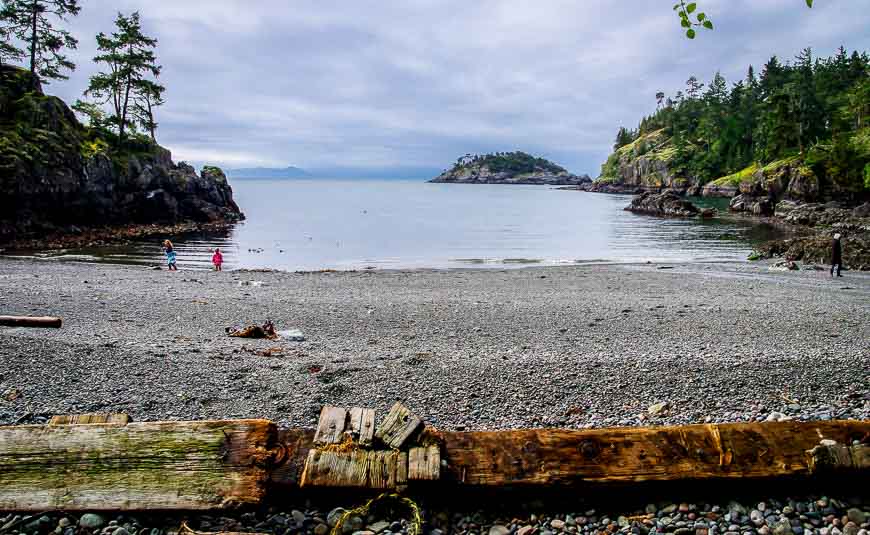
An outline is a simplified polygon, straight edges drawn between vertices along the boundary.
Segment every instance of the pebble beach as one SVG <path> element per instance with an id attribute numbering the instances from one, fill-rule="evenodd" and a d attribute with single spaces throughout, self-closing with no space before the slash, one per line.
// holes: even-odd
<path id="1" fill-rule="evenodd" d="M 844 278 L 831 279 L 826 270 L 774 271 L 765 263 L 595 265 L 545 268 L 296 273 L 179 271 L 39 260 L 0 259 L 0 310 L 7 314 L 62 316 L 62 330 L 0 329 L 0 424 L 41 423 L 54 414 L 125 411 L 135 420 L 270 418 L 282 426 L 314 427 L 322 404 L 372 407 L 382 416 L 397 399 L 438 429 L 469 430 L 551 427 L 576 428 L 742 421 L 870 419 L 870 274 L 849 271 Z M 264 323 L 268 319 L 280 330 L 300 329 L 305 341 L 228 338 L 225 328 Z"/>

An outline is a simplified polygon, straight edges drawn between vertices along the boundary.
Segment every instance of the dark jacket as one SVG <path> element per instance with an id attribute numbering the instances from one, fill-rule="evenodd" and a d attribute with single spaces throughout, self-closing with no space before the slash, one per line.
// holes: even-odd
<path id="1" fill-rule="evenodd" d="M 842 249 L 840 240 L 834 239 L 832 242 L 832 256 L 831 263 L 832 265 L 837 264 L 842 264 Z"/>

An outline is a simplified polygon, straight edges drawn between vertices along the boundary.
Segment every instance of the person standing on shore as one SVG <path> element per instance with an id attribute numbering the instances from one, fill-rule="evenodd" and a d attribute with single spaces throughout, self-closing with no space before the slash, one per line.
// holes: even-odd
<path id="1" fill-rule="evenodd" d="M 830 269 L 831 276 L 833 279 L 835 266 L 836 268 L 836 277 L 842 277 L 841 273 L 842 263 L 842 256 L 841 235 L 838 233 L 833 236 L 832 245 L 831 270 Z"/>
<path id="2" fill-rule="evenodd" d="M 215 270 L 216 271 L 222 271 L 223 256 L 219 248 L 216 248 L 213 255 L 212 260 Z"/>
<path id="3" fill-rule="evenodd" d="M 168 239 L 163 242 L 164 253 L 167 260 L 168 270 L 173 271 L 177 271 L 177 267 L 176 263 L 177 259 L 172 242 Z"/>

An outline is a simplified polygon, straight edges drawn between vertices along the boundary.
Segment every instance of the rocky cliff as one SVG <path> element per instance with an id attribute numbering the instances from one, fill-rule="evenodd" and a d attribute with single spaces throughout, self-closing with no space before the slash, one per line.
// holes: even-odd
<path id="1" fill-rule="evenodd" d="M 161 223 L 196 222 L 233 222 L 244 218 L 233 199 L 232 190 L 222 170 L 208 166 L 199 174 L 186 163 L 174 164 L 168 150 L 143 139 L 130 140 L 122 150 L 115 149 L 99 134 L 80 124 L 71 110 L 62 100 L 44 94 L 40 88 L 30 92 L 29 73 L 14 67 L 0 65 L 0 242 L 76 228 L 117 225 Z"/>
<path id="2" fill-rule="evenodd" d="M 436 183 L 497 184 L 577 185 L 587 184 L 593 182 L 588 175 L 577 176 L 570 173 L 562 167 L 542 158 L 537 158 L 522 152 L 511 152 L 486 155 L 467 155 L 459 159 L 453 167 L 429 182 Z"/>

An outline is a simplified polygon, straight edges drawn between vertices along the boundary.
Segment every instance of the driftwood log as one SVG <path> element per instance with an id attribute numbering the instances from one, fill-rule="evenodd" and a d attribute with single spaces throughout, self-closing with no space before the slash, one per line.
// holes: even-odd
<path id="1" fill-rule="evenodd" d="M 38 317 L 16 316 L 4 316 L 0 315 L 0 326 L 17 327 L 42 328 L 61 328 L 62 324 L 62 319 L 58 317 Z"/>
<path id="2" fill-rule="evenodd" d="M 316 449 L 313 430 L 295 429 L 278 431 L 272 422 L 261 420 L 182 422 L 122 423 L 124 419 L 103 415 L 108 423 L 75 425 L 73 421 L 93 421 L 97 417 L 57 419 L 55 425 L 0 427 L 0 510 L 30 511 L 81 510 L 213 509 L 260 502 L 269 484 L 277 489 L 345 485 L 372 488 L 421 485 L 437 480 L 442 488 L 542 487 L 591 483 L 747 479 L 810 477 L 833 470 L 852 475 L 870 471 L 870 459 L 866 447 L 870 440 L 870 421 L 781 422 L 583 430 L 546 429 L 494 432 L 440 432 L 425 428 L 420 446 L 408 451 L 330 450 L 335 444 Z M 365 471 L 354 471 L 361 466 L 370 467 Z M 354 467 L 343 473 L 341 466 Z"/>
<path id="3" fill-rule="evenodd" d="M 437 432 L 431 437 L 440 442 L 440 481 L 447 485 L 482 487 L 543 486 L 594 483 L 692 480 L 757 479 L 813 475 L 823 463 L 826 470 L 870 470 L 870 462 L 857 454 L 866 451 L 865 447 L 849 446 L 850 461 L 821 463 L 812 451 L 824 441 L 850 446 L 855 440 L 865 444 L 870 443 L 870 421 L 791 422 L 712 424 L 666 427 L 611 428 L 586 430 L 547 429 L 481 432 Z M 302 468 L 311 448 L 311 432 L 303 430 L 279 430 L 279 443 L 296 445 L 288 449 L 289 463 L 272 473 L 272 480 L 278 484 L 298 486 Z"/>
<path id="4" fill-rule="evenodd" d="M 272 422 L 263 420 L 175 422 L 0 427 L 0 510 L 29 511 L 74 510 L 215 509 L 232 505 L 258 503 L 264 496 L 269 473 L 267 469 L 273 452 L 276 429 Z"/>

